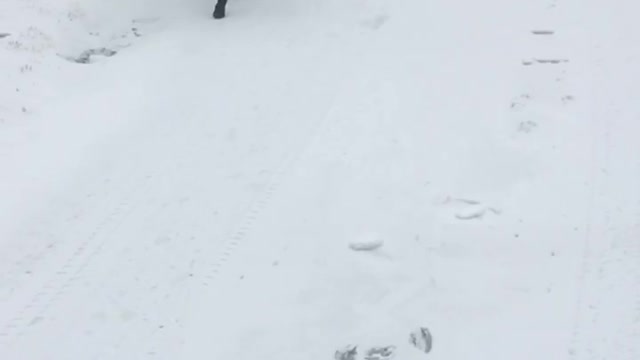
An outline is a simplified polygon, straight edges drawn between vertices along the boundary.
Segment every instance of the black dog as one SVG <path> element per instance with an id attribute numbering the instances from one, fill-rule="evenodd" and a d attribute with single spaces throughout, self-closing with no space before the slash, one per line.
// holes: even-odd
<path id="1" fill-rule="evenodd" d="M 225 17 L 225 11 L 227 0 L 217 0 L 213 14 L 214 19 L 221 19 Z"/>

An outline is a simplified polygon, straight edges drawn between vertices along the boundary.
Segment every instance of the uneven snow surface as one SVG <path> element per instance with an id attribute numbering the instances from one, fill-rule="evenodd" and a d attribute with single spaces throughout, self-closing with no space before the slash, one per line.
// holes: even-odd
<path id="1" fill-rule="evenodd" d="M 637 0 L 453 0 L 230 0 L 226 20 L 211 20 L 212 0 L 1 0 L 0 5 L 0 360 L 166 359 L 271 360 L 427 360 L 640 360 L 640 26 Z"/>

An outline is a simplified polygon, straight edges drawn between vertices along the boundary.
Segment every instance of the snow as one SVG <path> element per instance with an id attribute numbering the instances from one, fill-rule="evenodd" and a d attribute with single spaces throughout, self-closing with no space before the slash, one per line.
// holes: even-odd
<path id="1" fill-rule="evenodd" d="M 340 350 L 357 345 L 360 360 L 369 348 L 395 348 L 396 359 L 591 359 L 636 360 L 640 358 L 640 185 L 640 109 L 635 97 L 640 90 L 638 5 L 633 1 L 555 0 L 545 2 L 494 0 L 477 2 L 397 0 L 231 1 L 224 21 L 211 20 L 212 1 L 3 0 L 0 9 L 0 359 L 331 359 Z M 409 342 L 424 327 L 434 338 L 428 354 Z"/>

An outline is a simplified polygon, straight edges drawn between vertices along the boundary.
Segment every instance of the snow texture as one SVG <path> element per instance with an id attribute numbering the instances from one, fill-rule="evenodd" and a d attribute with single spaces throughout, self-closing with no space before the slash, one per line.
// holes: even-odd
<path id="1" fill-rule="evenodd" d="M 517 1 L 326 0 L 230 1 L 225 20 L 212 20 L 212 0 L 6 0 L 0 1 L 0 360 L 203 359 L 362 359 L 531 360 L 640 360 L 640 101 L 640 26 L 638 1 L 565 0 Z"/>

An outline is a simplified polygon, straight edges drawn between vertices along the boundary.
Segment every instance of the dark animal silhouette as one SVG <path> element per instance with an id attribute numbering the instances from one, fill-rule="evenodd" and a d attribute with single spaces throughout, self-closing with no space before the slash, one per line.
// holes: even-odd
<path id="1" fill-rule="evenodd" d="M 213 14 L 214 19 L 221 19 L 225 17 L 226 8 L 227 0 L 217 0 Z"/>

